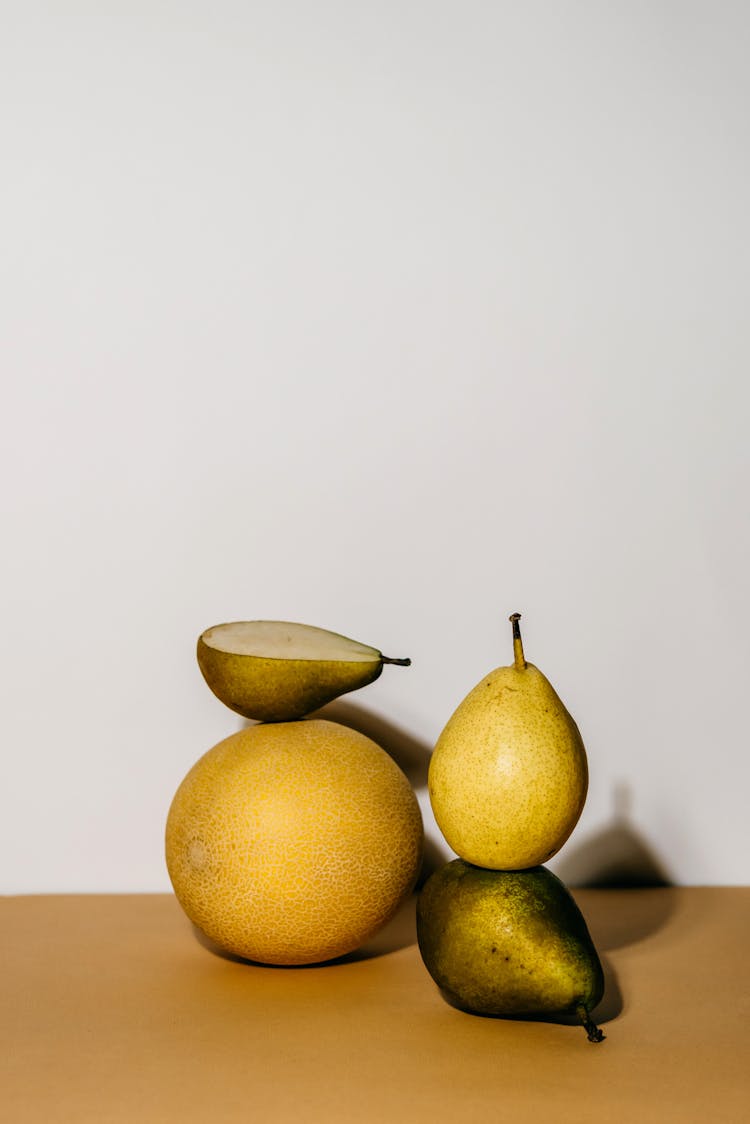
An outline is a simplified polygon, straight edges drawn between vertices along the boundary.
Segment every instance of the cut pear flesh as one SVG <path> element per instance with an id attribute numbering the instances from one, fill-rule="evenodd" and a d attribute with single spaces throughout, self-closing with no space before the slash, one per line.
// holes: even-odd
<path id="1" fill-rule="evenodd" d="M 278 659 L 368 661 L 381 658 L 381 654 L 373 648 L 324 629 L 303 624 L 275 621 L 254 621 L 250 622 L 236 622 L 215 626 L 202 633 L 202 639 L 207 645 L 218 650 L 235 654 Z"/>
<path id="2" fill-rule="evenodd" d="M 299 623 L 278 621 L 252 621 L 221 624 L 207 629 L 198 640 L 197 655 L 199 666 L 210 689 L 227 706 L 246 717 L 263 721 L 285 721 L 298 719 L 342 695 L 370 683 L 379 676 L 385 663 L 408 665 L 411 661 L 384 657 L 379 650 L 325 629 Z"/>

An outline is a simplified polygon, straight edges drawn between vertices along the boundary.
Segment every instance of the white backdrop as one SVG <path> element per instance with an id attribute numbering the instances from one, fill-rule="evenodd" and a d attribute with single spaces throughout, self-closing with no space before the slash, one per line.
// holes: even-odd
<path id="1" fill-rule="evenodd" d="M 499 3 L 185 0 L 4 2 L 0 43 L 2 422 L 2 790 L 0 891 L 167 890 L 162 829 L 173 790 L 199 754 L 242 723 L 207 692 L 193 657 L 197 633 L 224 619 L 282 618 L 321 625 L 411 659 L 331 713 L 378 735 L 420 788 L 433 858 L 442 853 L 423 787 L 428 751 L 456 704 L 488 669 L 511 660 L 509 612 L 522 611 L 527 656 L 546 672 L 578 721 L 590 754 L 591 788 L 582 821 L 552 867 L 575 883 L 619 872 L 689 884 L 749 882 L 748 835 L 748 332 L 750 9 L 742 3 Z"/>

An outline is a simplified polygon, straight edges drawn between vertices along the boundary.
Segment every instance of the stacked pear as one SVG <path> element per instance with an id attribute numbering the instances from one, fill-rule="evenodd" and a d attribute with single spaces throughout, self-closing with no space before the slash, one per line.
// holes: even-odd
<path id="1" fill-rule="evenodd" d="M 291 721 L 304 717 L 340 696 L 369 684 L 378 678 L 385 664 L 410 666 L 410 659 L 390 659 L 374 648 L 325 629 L 300 623 L 266 620 L 246 622 L 232 622 L 211 627 L 202 633 L 197 643 L 197 660 L 207 685 L 222 703 L 246 718 L 270 722 Z"/>
<path id="2" fill-rule="evenodd" d="M 589 784 L 586 753 L 577 725 L 545 676 L 524 658 L 518 614 L 510 617 L 513 628 L 514 664 L 494 670 L 469 693 L 449 720 L 436 744 L 429 768 L 429 794 L 437 824 L 459 858 L 431 875 L 420 896 L 417 913 L 419 946 L 426 967 L 451 1003 L 475 1013 L 512 1016 L 578 1015 L 592 1042 L 604 1037 L 589 1016 L 604 994 L 601 964 L 580 911 L 563 883 L 542 865 L 562 847 L 579 820 Z"/>
<path id="3" fill-rule="evenodd" d="M 223 704 L 254 722 L 220 741 L 194 764 L 175 793 L 167 818 L 165 841 L 167 867 L 178 901 L 194 925 L 215 945 L 235 955 L 262 963 L 291 965 L 324 962 L 358 949 L 389 921 L 415 885 L 422 861 L 423 831 L 420 807 L 408 779 L 387 751 L 365 735 L 339 723 L 309 716 L 329 701 L 376 680 L 386 663 L 409 665 L 409 659 L 388 659 L 378 650 L 325 629 L 284 621 L 251 621 L 216 625 L 198 637 L 197 660 L 208 686 Z"/>

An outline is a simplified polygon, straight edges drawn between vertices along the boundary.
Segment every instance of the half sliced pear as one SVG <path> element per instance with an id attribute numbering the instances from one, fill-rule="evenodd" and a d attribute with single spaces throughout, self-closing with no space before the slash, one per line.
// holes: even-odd
<path id="1" fill-rule="evenodd" d="M 253 621 L 219 624 L 208 629 L 198 638 L 197 659 L 206 683 L 219 700 L 231 709 L 247 718 L 272 722 L 296 720 L 314 711 L 341 695 L 363 687 L 378 678 L 385 664 L 410 665 L 410 659 L 390 659 L 376 649 L 327 630 L 304 624 L 276 621 Z"/>

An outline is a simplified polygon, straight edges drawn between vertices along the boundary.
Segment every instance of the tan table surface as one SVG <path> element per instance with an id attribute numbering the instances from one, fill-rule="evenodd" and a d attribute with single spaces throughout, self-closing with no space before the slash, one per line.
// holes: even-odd
<path id="1" fill-rule="evenodd" d="M 224 958 L 202 946 L 171 895 L 33 896 L 0 899 L 2 946 L 0 965 L 0 1117 L 11 1124 L 197 1122 L 458 1122 L 707 1122 L 750 1122 L 750 888 L 635 889 L 575 892 L 607 967 L 607 994 L 598 1014 L 608 1038 L 600 1045 L 590 1045 L 580 1027 L 475 1017 L 446 1006 L 422 966 L 414 939 L 413 901 L 367 953 L 313 968 L 274 969 Z"/>

